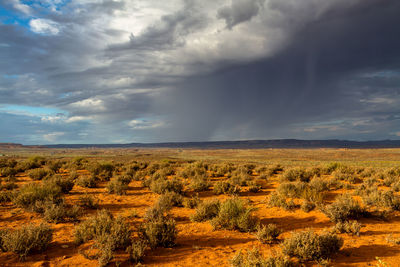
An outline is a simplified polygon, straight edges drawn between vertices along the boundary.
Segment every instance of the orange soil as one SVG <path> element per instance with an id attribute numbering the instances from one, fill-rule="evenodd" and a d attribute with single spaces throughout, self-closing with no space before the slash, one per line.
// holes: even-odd
<path id="1" fill-rule="evenodd" d="M 258 242 L 252 234 L 223 230 L 213 231 L 209 222 L 199 223 L 190 222 L 189 217 L 195 211 L 187 208 L 174 208 L 171 212 L 176 221 L 179 232 L 176 246 L 172 248 L 161 248 L 147 252 L 143 262 L 147 266 L 229 266 L 229 261 L 238 250 L 249 248 L 258 247 L 265 256 L 280 252 L 279 244 L 269 245 L 264 245 Z M 344 234 L 340 234 L 344 239 L 344 245 L 339 254 L 332 259 L 332 266 L 377 266 L 376 256 L 390 266 L 400 266 L 400 246 L 389 243 L 386 239 L 389 233 L 393 233 L 393 237 L 400 236 L 400 217 L 398 212 L 394 212 L 391 219 L 387 222 L 369 219 L 360 220 L 363 224 L 360 237 Z M 79 254 L 79 250 L 89 248 L 88 244 L 78 246 L 74 245 L 74 223 L 51 224 L 55 231 L 53 241 L 48 249 L 42 254 L 29 255 L 25 262 L 20 262 L 15 254 L 9 253 L 0 253 L 0 266 L 97 266 L 97 260 L 88 260 Z M 313 228 L 317 231 L 334 225 L 320 211 L 312 211 L 308 213 L 298 210 L 291 212 L 278 208 L 266 208 L 266 198 L 278 183 L 274 182 L 257 194 L 244 191 L 240 197 L 249 199 L 254 207 L 258 208 L 255 212 L 263 224 L 274 223 L 284 231 L 280 239 L 290 236 L 290 232 L 309 228 Z M 100 201 L 100 209 L 104 208 L 109 210 L 115 215 L 129 216 L 135 209 L 140 218 L 127 218 L 133 230 L 137 229 L 147 208 L 152 205 L 158 196 L 146 189 L 142 188 L 140 182 L 134 181 L 130 185 L 127 195 L 121 196 L 107 194 L 103 184 L 94 189 L 88 189 L 77 186 L 66 196 L 68 202 L 73 203 L 84 193 L 92 194 Z M 26 223 L 39 223 L 43 221 L 39 215 L 25 211 L 9 204 L 0 206 L 0 228 L 17 228 Z M 110 265 L 113 266 L 117 260 L 124 266 L 130 266 L 127 253 L 120 251 Z M 214 198 L 213 192 L 200 192 L 201 199 Z M 22 184 L 31 180 L 26 177 L 18 177 L 18 184 Z M 96 211 L 87 211 L 86 216 Z M 222 200 L 228 196 L 217 196 Z M 308 266 L 317 266 L 315 263 Z"/>

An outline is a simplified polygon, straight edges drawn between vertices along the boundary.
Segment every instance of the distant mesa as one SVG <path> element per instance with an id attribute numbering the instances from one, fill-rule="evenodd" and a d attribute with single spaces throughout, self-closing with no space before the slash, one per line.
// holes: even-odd
<path id="1" fill-rule="evenodd" d="M 277 139 L 275 140 L 256 140 L 234 141 L 220 141 L 198 142 L 178 142 L 156 143 L 140 143 L 118 144 L 62 144 L 38 146 L 38 147 L 49 148 L 176 148 L 209 149 L 248 149 L 283 148 L 400 148 L 400 140 L 361 141 L 337 140 L 336 139 L 330 140 L 309 140 L 287 139 Z"/>
<path id="2" fill-rule="evenodd" d="M 14 148 L 23 147 L 23 145 L 22 144 L 12 143 L 0 143 L 0 148 Z"/>

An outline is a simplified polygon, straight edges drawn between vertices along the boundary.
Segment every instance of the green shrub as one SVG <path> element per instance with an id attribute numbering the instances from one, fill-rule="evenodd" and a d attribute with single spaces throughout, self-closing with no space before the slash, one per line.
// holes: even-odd
<path id="1" fill-rule="evenodd" d="M 307 200 L 303 200 L 303 201 L 300 207 L 304 212 L 309 212 L 315 209 L 316 205 L 312 202 Z"/>
<path id="2" fill-rule="evenodd" d="M 335 224 L 334 230 L 339 233 L 347 233 L 352 234 L 358 236 L 360 235 L 360 231 L 362 226 L 358 221 L 354 220 L 353 221 L 349 221 L 339 222 Z"/>
<path id="3" fill-rule="evenodd" d="M 1 158 L 0 161 L 0 168 L 9 167 L 15 167 L 17 165 L 17 161 L 15 159 L 5 158 Z"/>
<path id="4" fill-rule="evenodd" d="M 55 203 L 59 202 L 61 198 L 61 188 L 56 185 L 51 183 L 47 184 L 40 184 L 32 183 L 23 186 L 14 194 L 12 200 L 14 204 L 20 207 L 34 210 L 38 203 L 43 202 L 49 201 Z"/>
<path id="5" fill-rule="evenodd" d="M 282 175 L 282 180 L 285 181 L 294 181 L 309 182 L 313 175 L 312 173 L 300 167 L 296 168 L 294 168 L 286 170 Z"/>
<path id="6" fill-rule="evenodd" d="M 140 262 L 144 256 L 145 254 L 146 244 L 144 241 L 140 240 L 132 243 L 126 250 L 129 254 L 129 258 L 131 262 L 135 264 Z"/>
<path id="7" fill-rule="evenodd" d="M 79 197 L 79 202 L 78 200 L 79 206 L 86 208 L 93 209 L 97 209 L 98 207 L 98 201 L 95 200 L 95 198 L 87 194 L 82 195 L 84 196 Z"/>
<path id="8" fill-rule="evenodd" d="M 146 241 L 148 245 L 152 248 L 161 247 L 171 247 L 175 245 L 175 241 L 177 236 L 176 224 L 174 220 L 165 216 L 160 216 L 153 220 L 149 220 L 143 223 L 140 228 L 139 231 L 141 238 Z"/>
<path id="9" fill-rule="evenodd" d="M 257 218 L 251 215 L 253 208 L 246 207 L 246 206 L 243 200 L 239 198 L 226 199 L 221 205 L 220 205 L 217 216 L 212 219 L 211 223 L 214 229 L 219 229 L 238 230 L 242 232 L 248 232 L 252 231 L 256 228 L 257 222 Z"/>
<path id="10" fill-rule="evenodd" d="M 18 173 L 17 169 L 16 169 L 13 167 L 5 167 L 0 169 L 0 176 L 3 177 L 8 177 L 13 178 Z"/>
<path id="11" fill-rule="evenodd" d="M 246 172 L 247 173 L 242 173 L 234 174 L 229 180 L 231 184 L 238 186 L 247 186 L 250 181 L 252 181 L 252 177 Z"/>
<path id="12" fill-rule="evenodd" d="M 278 207 L 283 208 L 286 210 L 293 210 L 297 208 L 297 206 L 291 198 L 289 201 L 287 201 L 285 196 L 277 193 L 276 192 L 272 192 L 270 196 L 268 202 L 268 206 L 271 207 Z"/>
<path id="13" fill-rule="evenodd" d="M 183 187 L 183 185 L 181 181 L 176 178 L 171 179 L 173 180 L 162 179 L 158 179 L 151 181 L 150 186 L 150 190 L 158 194 L 162 194 L 168 191 L 172 191 L 178 193 L 182 193 Z"/>
<path id="14" fill-rule="evenodd" d="M 300 231 L 302 232 L 293 233 L 290 238 L 285 239 L 282 245 L 282 249 L 283 253 L 291 257 L 296 257 L 300 259 L 298 260 L 305 261 L 314 260 L 318 261 L 331 258 L 330 257 L 339 251 L 343 244 L 343 240 L 335 234 L 328 232 L 323 233 L 319 235 L 315 233 L 311 230 Z"/>
<path id="15" fill-rule="evenodd" d="M 71 207 L 62 203 L 58 204 L 52 203 L 46 203 L 43 214 L 44 218 L 47 222 L 57 223 L 61 222 L 76 221 L 78 220 L 78 217 L 81 213 L 81 209 L 77 206 L 73 206 Z"/>
<path id="16" fill-rule="evenodd" d="M 55 175 L 46 181 L 47 183 L 54 184 L 60 187 L 61 191 L 65 194 L 69 193 L 73 188 L 74 184 L 74 180 L 69 177 L 67 178 L 60 175 Z"/>
<path id="17" fill-rule="evenodd" d="M 361 217 L 366 215 L 366 211 L 360 206 L 358 202 L 353 199 L 350 195 L 342 195 L 337 197 L 334 202 L 330 205 L 326 206 L 322 208 L 322 212 L 333 222 L 341 222 L 346 221 L 350 219 L 357 219 Z"/>
<path id="18" fill-rule="evenodd" d="M 194 191 L 196 192 L 200 192 L 208 190 L 211 185 L 210 184 L 206 177 L 202 176 L 197 176 L 193 177 L 190 184 L 190 188 Z"/>
<path id="19" fill-rule="evenodd" d="M 131 177 L 127 175 L 120 175 L 116 177 L 116 180 L 125 185 L 130 185 L 128 184 L 132 181 L 132 177 Z"/>
<path id="20" fill-rule="evenodd" d="M 170 192 L 168 191 L 161 195 L 160 195 L 155 205 L 166 211 L 171 209 L 173 207 L 182 207 L 183 197 L 180 195 L 174 192 Z"/>
<path id="21" fill-rule="evenodd" d="M 257 230 L 255 234 L 255 236 L 260 242 L 265 244 L 267 243 L 271 243 L 276 242 L 278 237 L 282 232 L 275 224 L 270 224 L 266 225 L 262 225 L 264 226 L 259 225 L 257 226 Z"/>
<path id="22" fill-rule="evenodd" d="M 49 170 L 48 170 L 41 168 L 37 168 L 39 169 L 33 169 L 28 172 L 28 176 L 34 180 L 41 180 L 46 177 L 52 174 L 51 173 Z"/>
<path id="23" fill-rule="evenodd" d="M 197 194 L 196 196 L 195 196 L 191 198 L 186 198 L 183 202 L 183 206 L 187 208 L 193 209 L 197 207 L 201 202 L 201 201 Z"/>
<path id="24" fill-rule="evenodd" d="M 59 160 L 57 160 L 53 161 L 47 162 L 47 165 L 49 169 L 55 173 L 59 172 L 60 169 L 64 163 L 65 162 L 63 162 Z"/>
<path id="25" fill-rule="evenodd" d="M 111 178 L 115 169 L 115 167 L 113 164 L 109 163 L 101 163 L 103 164 L 97 163 L 95 163 L 88 166 L 88 170 L 93 174 L 91 175 L 97 177 L 102 181 L 109 181 Z"/>
<path id="26" fill-rule="evenodd" d="M 253 181 L 252 181 L 248 183 L 249 189 L 248 188 L 249 192 L 256 193 L 260 191 L 261 189 L 261 185 L 260 185 Z"/>
<path id="27" fill-rule="evenodd" d="M 107 192 L 111 194 L 124 195 L 126 194 L 128 188 L 127 184 L 122 182 L 122 181 L 115 179 L 113 179 L 109 181 L 107 185 Z"/>
<path id="28" fill-rule="evenodd" d="M 69 179 L 70 179 L 74 181 L 78 179 L 79 178 L 79 174 L 77 172 L 73 171 L 69 173 Z"/>
<path id="29" fill-rule="evenodd" d="M 214 184 L 214 188 L 213 190 L 214 194 L 218 195 L 223 194 L 235 195 L 239 194 L 241 190 L 240 187 L 241 186 L 234 185 L 227 181 L 219 181 Z"/>
<path id="30" fill-rule="evenodd" d="M 82 187 L 91 188 L 95 188 L 97 185 L 97 180 L 96 176 L 92 175 L 90 176 L 81 176 L 76 179 L 75 183 L 80 186 Z"/>
<path id="31" fill-rule="evenodd" d="M 90 217 L 85 221 L 76 226 L 75 231 L 75 243 L 80 244 L 94 239 L 95 242 L 93 246 L 99 249 L 100 253 L 95 256 L 98 260 L 100 266 L 106 266 L 113 257 L 113 252 L 117 249 L 126 249 L 131 243 L 131 231 L 128 224 L 120 217 L 114 218 L 111 213 L 105 210 L 101 210 L 95 215 Z"/>
<path id="32" fill-rule="evenodd" d="M 22 260 L 26 258 L 26 256 L 34 252 L 41 252 L 45 250 L 48 246 L 52 240 L 53 230 L 49 226 L 45 224 L 41 224 L 37 226 L 30 224 L 15 230 L 7 230 L 3 232 L 1 238 L 2 248 L 6 251 L 14 252 L 19 255 Z"/>
<path id="33" fill-rule="evenodd" d="M 270 257 L 266 259 L 262 257 L 258 249 L 254 248 L 251 250 L 247 250 L 244 254 L 241 250 L 237 253 L 234 256 L 230 261 L 232 267 L 291 267 L 295 266 L 288 257 L 280 256 Z"/>
<path id="34" fill-rule="evenodd" d="M 13 198 L 13 192 L 7 191 L 0 191 L 0 203 L 4 203 L 11 202 Z"/>
<path id="35" fill-rule="evenodd" d="M 99 243 L 103 244 L 107 242 L 113 242 L 113 249 L 121 248 L 125 248 L 129 245 L 130 241 L 130 236 L 131 232 L 127 223 L 120 217 L 115 218 L 109 211 L 105 210 L 101 210 L 94 215 L 85 220 L 75 227 L 75 243 L 80 244 L 86 242 L 90 240 L 94 240 Z"/>
<path id="36" fill-rule="evenodd" d="M 384 207 L 389 208 L 392 210 L 400 210 L 400 197 L 394 194 L 392 190 L 385 191 L 381 191 L 379 190 L 375 187 L 371 188 L 367 188 L 363 190 L 358 190 L 357 193 L 361 194 L 364 204 L 369 205 L 375 205 L 379 207 Z"/>
<path id="37" fill-rule="evenodd" d="M 18 188 L 18 185 L 16 183 L 12 182 L 8 182 L 0 186 L 0 190 L 4 189 L 7 190 L 12 190 Z"/>
<path id="38" fill-rule="evenodd" d="M 266 172 L 266 175 L 270 176 L 278 174 L 278 173 L 283 171 L 285 169 L 279 164 L 274 165 L 269 167 L 268 168 Z"/>
<path id="39" fill-rule="evenodd" d="M 198 205 L 196 209 L 194 214 L 190 217 L 191 220 L 195 222 L 200 222 L 204 221 L 209 220 L 217 216 L 220 208 L 221 203 L 217 200 L 210 200 L 202 202 Z"/>

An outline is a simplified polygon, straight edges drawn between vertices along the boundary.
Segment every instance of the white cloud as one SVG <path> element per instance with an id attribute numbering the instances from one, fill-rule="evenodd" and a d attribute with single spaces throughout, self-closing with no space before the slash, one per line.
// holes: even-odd
<path id="1" fill-rule="evenodd" d="M 18 10 L 27 15 L 30 15 L 32 11 L 30 7 L 29 6 L 22 3 L 20 2 L 22 1 L 16 0 L 12 0 L 11 2 L 13 3 L 13 7 Z"/>
<path id="2" fill-rule="evenodd" d="M 52 133 L 44 134 L 43 137 L 46 141 L 53 142 L 55 141 L 60 137 L 64 136 L 66 134 L 63 132 L 50 132 Z"/>
<path id="3" fill-rule="evenodd" d="M 29 23 L 29 25 L 32 31 L 39 34 L 51 35 L 55 35 L 59 34 L 60 30 L 60 25 L 52 20 L 39 18 L 37 19 L 31 19 Z"/>
<path id="4" fill-rule="evenodd" d="M 165 123 L 160 121 L 152 122 L 144 120 L 132 120 L 128 122 L 128 125 L 133 129 L 137 130 L 141 130 L 157 128 L 161 127 L 165 125 Z"/>
<path id="5" fill-rule="evenodd" d="M 104 101 L 100 99 L 89 98 L 68 105 L 74 109 L 90 111 L 105 111 L 106 109 L 104 105 Z"/>

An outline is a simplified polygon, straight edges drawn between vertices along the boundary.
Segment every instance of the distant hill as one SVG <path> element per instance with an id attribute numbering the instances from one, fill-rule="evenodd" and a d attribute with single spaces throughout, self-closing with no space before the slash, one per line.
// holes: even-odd
<path id="1" fill-rule="evenodd" d="M 118 144 L 67 144 L 45 145 L 38 147 L 51 148 L 187 148 L 210 149 L 250 149 L 273 148 L 400 148 L 400 140 L 363 141 L 333 140 L 308 140 L 286 139 L 277 139 L 275 140 L 257 140 L 235 141 L 221 141 L 199 142 L 179 142 L 157 143 L 140 143 Z"/>
<path id="2" fill-rule="evenodd" d="M 0 148 L 12 148 L 23 147 L 23 145 L 22 144 L 10 143 L 0 143 Z"/>

